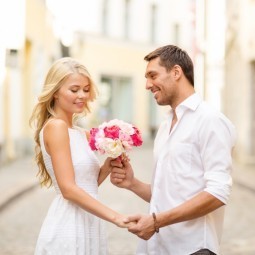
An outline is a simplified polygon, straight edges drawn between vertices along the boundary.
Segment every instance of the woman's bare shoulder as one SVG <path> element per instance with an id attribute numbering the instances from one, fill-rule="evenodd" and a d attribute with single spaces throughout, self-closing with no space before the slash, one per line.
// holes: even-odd
<path id="1" fill-rule="evenodd" d="M 60 119 L 52 119 L 45 125 L 44 129 L 44 133 L 46 137 L 49 136 L 55 138 L 53 137 L 58 137 L 64 135 L 62 134 L 67 134 L 68 130 L 68 126 L 66 122 Z"/>

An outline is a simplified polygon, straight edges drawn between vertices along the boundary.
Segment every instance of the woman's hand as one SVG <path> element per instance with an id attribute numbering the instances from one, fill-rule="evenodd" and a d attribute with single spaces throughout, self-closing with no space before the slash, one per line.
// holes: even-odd
<path id="1" fill-rule="evenodd" d="M 114 222 L 116 226 L 120 227 L 121 228 L 127 228 L 134 227 L 136 224 L 136 222 L 128 221 L 128 217 L 121 214 L 118 214 L 115 218 Z"/>

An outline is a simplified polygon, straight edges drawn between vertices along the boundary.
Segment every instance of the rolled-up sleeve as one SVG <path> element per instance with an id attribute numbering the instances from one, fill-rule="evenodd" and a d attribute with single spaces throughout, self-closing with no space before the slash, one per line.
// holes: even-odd
<path id="1" fill-rule="evenodd" d="M 214 196 L 225 204 L 226 204 L 229 198 L 232 185 L 232 179 L 231 175 L 232 171 L 232 153 L 233 147 L 235 143 L 236 137 L 236 132 L 234 127 L 229 120 L 222 115 L 213 115 L 209 116 L 200 134 L 201 155 L 204 169 L 205 189 L 203 190 Z"/>

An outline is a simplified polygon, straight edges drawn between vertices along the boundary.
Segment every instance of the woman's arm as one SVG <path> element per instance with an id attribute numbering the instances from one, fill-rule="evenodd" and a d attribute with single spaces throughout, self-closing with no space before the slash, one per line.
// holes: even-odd
<path id="1" fill-rule="evenodd" d="M 64 198 L 76 204 L 85 210 L 103 219 L 113 223 L 120 227 L 124 227 L 126 226 L 123 222 L 124 216 L 107 207 L 92 197 L 82 189 L 77 186 L 75 182 L 75 178 L 73 166 L 72 162 L 68 130 L 66 123 L 61 120 L 54 120 L 47 125 L 44 130 L 44 134 L 45 146 L 47 151 L 51 157 L 52 162 L 55 175 L 58 185 Z"/>
<path id="2" fill-rule="evenodd" d="M 111 172 L 112 166 L 111 167 L 111 162 L 112 158 L 107 158 L 102 166 L 101 166 L 98 178 L 98 186 L 104 181 Z"/>

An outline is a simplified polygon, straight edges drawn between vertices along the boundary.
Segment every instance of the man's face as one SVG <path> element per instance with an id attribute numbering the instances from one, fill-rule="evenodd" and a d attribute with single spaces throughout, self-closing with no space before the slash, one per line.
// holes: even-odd
<path id="1" fill-rule="evenodd" d="M 172 70 L 168 71 L 167 71 L 165 67 L 161 66 L 159 63 L 159 58 L 155 58 L 148 63 L 146 70 L 145 76 L 147 80 L 146 83 L 146 89 L 151 91 L 153 94 L 155 99 L 159 105 L 171 105 L 175 97 L 176 92 L 175 89 L 176 85 L 174 77 L 173 78 L 174 73 Z"/>

